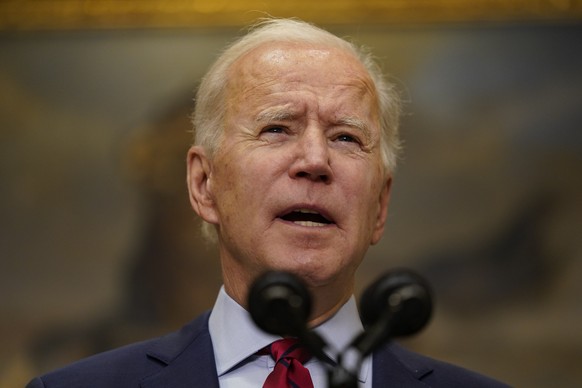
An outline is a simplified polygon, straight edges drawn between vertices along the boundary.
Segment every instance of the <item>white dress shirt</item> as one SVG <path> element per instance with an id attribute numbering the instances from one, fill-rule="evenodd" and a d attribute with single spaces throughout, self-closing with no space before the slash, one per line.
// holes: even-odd
<path id="1" fill-rule="evenodd" d="M 269 374 L 274 368 L 274 360 L 268 355 L 262 356 L 255 354 L 261 349 L 281 338 L 264 332 L 255 325 L 249 313 L 229 296 L 222 286 L 209 319 L 209 329 L 214 351 L 216 366 L 220 387 L 225 388 L 254 388 L 261 387 Z M 324 351 L 332 360 L 336 361 L 336 354 L 344 349 L 363 329 L 353 295 L 333 317 L 314 329 L 325 341 L 330 346 Z M 326 365 L 321 361 L 313 357 L 303 365 L 309 370 L 315 388 L 327 387 L 327 372 Z M 371 388 L 372 372 L 371 357 L 366 357 L 363 362 L 358 378 L 360 388 Z"/>

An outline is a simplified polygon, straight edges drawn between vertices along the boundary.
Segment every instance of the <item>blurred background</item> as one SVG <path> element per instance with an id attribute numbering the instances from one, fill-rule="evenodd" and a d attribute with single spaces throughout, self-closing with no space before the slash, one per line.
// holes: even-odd
<path id="1" fill-rule="evenodd" d="M 358 294 L 381 272 L 398 265 L 413 268 L 430 279 L 436 294 L 436 313 L 430 326 L 404 345 L 422 353 L 470 368 L 521 387 L 576 387 L 582 379 L 582 117 L 582 4 L 578 1 L 395 1 L 303 1 L 290 2 L 246 1 L 102 1 L 8 0 L 0 2 L 0 387 L 21 387 L 33 376 L 94 353 L 173 330 L 212 305 L 221 282 L 215 249 L 201 241 L 198 219 L 189 207 L 185 184 L 185 154 L 191 139 L 188 117 L 198 81 L 225 44 L 241 34 L 243 26 L 265 15 L 300 17 L 371 48 L 406 100 L 402 129 L 405 151 L 395 180 L 388 224 L 383 241 L 371 249 L 360 271 Z"/>

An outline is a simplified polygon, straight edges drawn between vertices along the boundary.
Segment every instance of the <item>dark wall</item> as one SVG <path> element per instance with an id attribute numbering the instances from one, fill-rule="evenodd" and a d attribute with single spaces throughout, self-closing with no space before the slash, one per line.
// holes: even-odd
<path id="1" fill-rule="evenodd" d="M 0 38 L 0 338 L 0 386 L 20 386 L 29 376 L 88 354 L 173 329 L 211 305 L 221 281 L 215 251 L 200 240 L 197 220 L 187 203 L 183 160 L 189 141 L 187 117 L 196 84 L 220 48 L 236 34 L 231 30 L 113 31 L 2 34 Z M 335 30 L 371 47 L 402 91 L 406 103 L 402 131 L 406 150 L 394 182 L 388 226 L 382 243 L 372 248 L 360 272 L 360 288 L 391 266 L 410 266 L 429 277 L 437 293 L 437 313 L 429 329 L 406 344 L 415 349 L 492 375 L 517 386 L 544 387 L 551 383 L 573 388 L 582 376 L 576 361 L 582 358 L 582 339 L 578 333 L 582 318 L 582 244 L 579 231 L 582 224 L 582 55 L 580 26 L 500 26 L 400 28 L 358 27 Z"/>

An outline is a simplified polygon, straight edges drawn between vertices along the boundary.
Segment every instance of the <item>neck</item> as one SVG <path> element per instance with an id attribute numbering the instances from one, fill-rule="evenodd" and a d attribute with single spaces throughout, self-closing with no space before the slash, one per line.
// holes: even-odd
<path id="1" fill-rule="evenodd" d="M 355 267 L 339 272 L 327 279 L 323 279 L 316 276 L 311 277 L 308 273 L 297 274 L 305 283 L 312 298 L 312 311 L 308 320 L 308 327 L 312 328 L 321 324 L 330 318 L 348 301 L 354 290 L 355 276 Z M 226 293 L 241 306 L 248 310 L 248 295 L 251 287 L 256 278 L 264 272 L 263 266 L 258 266 L 249 268 L 249 264 L 245 265 L 239 261 L 233 259 L 230 253 L 226 251 L 224 245 L 220 244 L 220 255 L 223 281 Z"/>
<path id="2" fill-rule="evenodd" d="M 312 311 L 308 321 L 308 327 L 311 328 L 318 326 L 332 317 L 349 299 L 353 292 L 354 280 L 353 277 L 347 280 L 341 279 L 337 279 L 324 285 L 308 286 L 309 292 L 312 298 Z M 244 279 L 238 276 L 236 271 L 223 271 L 223 278 L 226 293 L 240 305 L 244 308 L 248 310 L 248 294 L 254 279 Z"/>
<path id="3" fill-rule="evenodd" d="M 352 282 L 341 284 L 337 287 L 332 286 L 334 285 L 311 288 L 309 290 L 313 298 L 313 310 L 309 320 L 308 325 L 311 328 L 318 326 L 332 317 L 349 299 L 353 292 L 353 279 Z"/>

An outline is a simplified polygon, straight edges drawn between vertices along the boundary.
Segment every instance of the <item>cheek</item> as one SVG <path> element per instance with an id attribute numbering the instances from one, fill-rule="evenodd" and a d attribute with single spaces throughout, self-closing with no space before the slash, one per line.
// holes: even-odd
<path id="1" fill-rule="evenodd" d="M 359 168 L 355 168 L 349 169 L 350 166 L 346 166 L 340 174 L 345 175 L 345 189 L 351 199 L 355 199 L 360 206 L 368 206 L 370 197 L 375 196 L 375 193 L 379 191 L 378 176 L 374 172 L 372 167 L 368 164 Z M 349 171 L 348 175 L 345 173 Z"/>
<path id="2" fill-rule="evenodd" d="M 232 152 L 229 158 L 224 158 L 216 164 L 221 167 L 216 170 L 216 176 L 214 188 L 218 206 L 224 208 L 223 214 L 227 214 L 231 212 L 241 213 L 251 209 L 264 192 L 265 184 L 261 181 L 265 178 L 260 169 L 261 165 Z"/>
<path id="3" fill-rule="evenodd" d="M 222 157 L 216 159 L 214 165 L 215 165 L 211 182 L 212 190 L 216 205 L 219 209 L 220 213 L 226 217 L 231 209 L 239 199 L 239 189 L 238 187 L 241 181 L 235 178 L 239 176 L 239 171 L 236 170 L 236 165 L 228 158 Z"/>
<path id="4" fill-rule="evenodd" d="M 347 188 L 349 197 L 348 202 L 354 204 L 353 209 L 357 210 L 353 216 L 357 218 L 362 229 L 366 231 L 373 229 L 380 210 L 381 178 L 379 174 L 361 172 L 352 176 L 351 184 Z"/>

